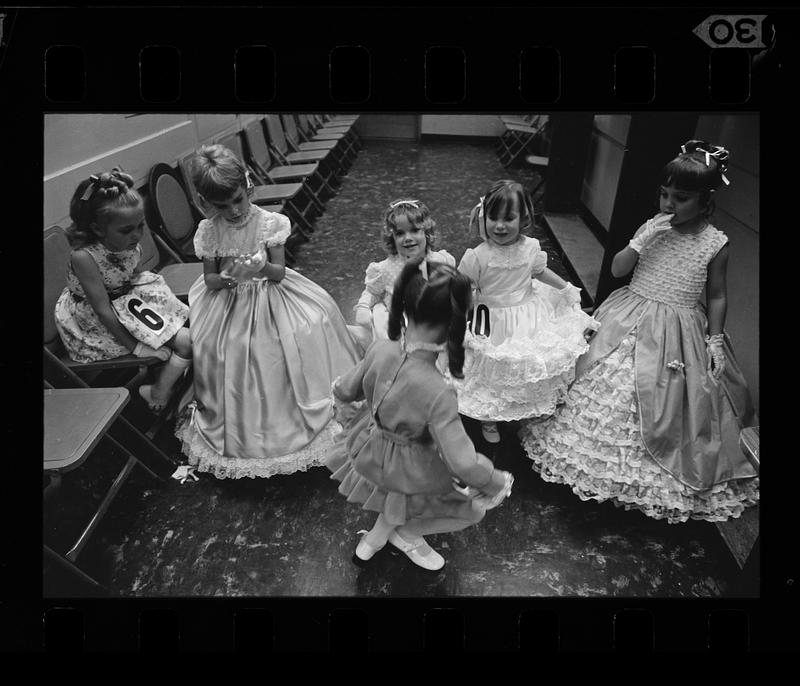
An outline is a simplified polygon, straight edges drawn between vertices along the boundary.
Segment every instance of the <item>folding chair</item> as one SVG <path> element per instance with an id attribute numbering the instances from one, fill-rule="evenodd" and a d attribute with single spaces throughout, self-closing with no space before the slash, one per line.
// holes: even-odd
<path id="1" fill-rule="evenodd" d="M 300 152 L 323 150 L 329 150 L 339 166 L 343 171 L 348 168 L 354 156 L 347 155 L 351 146 L 340 139 L 324 139 L 303 141 L 294 114 L 282 114 L 280 117 L 286 140 L 293 149 Z"/>
<path id="2" fill-rule="evenodd" d="M 532 126 L 537 118 L 542 115 L 527 114 L 522 116 L 516 115 L 499 115 L 499 117 L 504 124 L 511 125 Z"/>
<path id="3" fill-rule="evenodd" d="M 148 224 L 155 233 L 185 262 L 199 261 L 194 251 L 193 238 L 199 222 L 203 217 L 189 200 L 181 178 L 177 171 L 168 164 L 158 163 L 150 170 L 147 187 L 147 200 L 145 207 Z"/>
<path id="4" fill-rule="evenodd" d="M 314 228 L 309 219 L 317 208 L 311 193 L 307 190 L 303 183 L 267 183 L 254 186 L 252 199 L 253 203 L 262 206 L 268 206 L 278 202 L 283 203 L 287 214 L 297 223 L 297 227 L 304 238 L 308 240 Z M 232 150 L 245 165 L 247 161 L 241 138 L 238 131 L 216 139 L 216 142 Z"/>
<path id="5" fill-rule="evenodd" d="M 329 150 L 293 151 L 286 138 L 284 130 L 279 116 L 274 114 L 266 114 L 265 121 L 269 148 L 272 154 L 283 164 L 305 164 L 311 162 L 319 162 L 324 175 L 331 171 L 331 180 L 336 180 L 336 172 L 339 167 Z"/>
<path id="6" fill-rule="evenodd" d="M 361 115 L 355 114 L 324 114 L 321 115 L 326 122 L 337 125 L 341 123 L 348 124 L 355 124 Z"/>
<path id="7" fill-rule="evenodd" d="M 324 211 L 324 206 L 321 195 L 324 190 L 330 198 L 334 191 L 320 172 L 319 164 L 315 162 L 303 165 L 274 165 L 265 136 L 261 120 L 251 122 L 242 132 L 245 146 L 245 160 L 251 171 L 261 183 L 277 183 L 289 181 L 297 181 L 305 184 L 320 212 Z"/>
<path id="8" fill-rule="evenodd" d="M 355 121 L 350 122 L 346 121 L 334 122 L 327 122 L 322 115 L 314 114 L 307 114 L 306 117 L 309 123 L 317 134 L 332 132 L 345 134 L 350 138 L 357 148 L 361 148 L 361 140 L 356 130 Z"/>
<path id="9" fill-rule="evenodd" d="M 129 391 L 125 388 L 93 388 L 53 389 L 44 389 L 44 472 L 51 480 L 45 491 L 45 499 L 60 486 L 62 474 L 80 467 L 92 452 L 101 439 L 105 438 L 128 456 L 127 462 L 116 478 L 96 511 L 76 542 L 64 556 L 74 563 L 93 532 L 108 509 L 111 502 L 135 466 L 139 463 L 154 479 L 163 480 L 111 435 L 111 428 L 129 400 Z"/>
<path id="10" fill-rule="evenodd" d="M 354 136 L 344 132 L 340 132 L 334 129 L 325 130 L 324 128 L 321 132 L 315 132 L 308 115 L 296 115 L 297 129 L 302 145 L 322 141 L 336 141 L 341 148 L 348 168 L 357 155 L 357 148 Z"/>
<path id="11" fill-rule="evenodd" d="M 507 167 L 522 154 L 537 140 L 543 141 L 543 146 L 546 145 L 546 130 L 548 119 L 546 115 L 541 115 L 533 126 L 513 124 L 506 124 L 506 130 L 500 137 L 497 151 L 499 159 L 502 165 Z"/>

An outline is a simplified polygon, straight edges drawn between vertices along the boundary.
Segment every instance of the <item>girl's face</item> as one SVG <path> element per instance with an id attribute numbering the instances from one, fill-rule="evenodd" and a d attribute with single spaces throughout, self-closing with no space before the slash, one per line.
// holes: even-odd
<path id="1" fill-rule="evenodd" d="M 421 257 L 425 254 L 427 246 L 427 241 L 424 229 L 413 226 L 405 215 L 401 215 L 395 218 L 395 227 L 393 231 L 393 236 L 398 255 L 402 257 L 406 260 L 410 260 Z"/>
<path id="2" fill-rule="evenodd" d="M 112 252 L 120 252 L 133 249 L 137 246 L 142 237 L 144 229 L 144 211 L 141 203 L 134 207 L 127 207 L 115 208 L 106 214 L 106 220 L 102 225 L 97 224 L 94 229 L 105 247 Z"/>
<path id="3" fill-rule="evenodd" d="M 236 223 L 244 218 L 248 213 L 250 205 L 250 200 L 248 195 L 244 186 L 240 186 L 231 196 L 224 200 L 210 203 L 226 221 Z"/>
<path id="4" fill-rule="evenodd" d="M 498 216 L 494 217 L 486 216 L 486 231 L 487 235 L 491 241 L 499 245 L 509 245 L 515 242 L 519 236 L 520 228 L 520 213 L 517 200 L 515 199 L 496 210 Z"/>
<path id="5" fill-rule="evenodd" d="M 667 214 L 674 214 L 671 224 L 675 227 L 692 228 L 693 223 L 704 219 L 703 211 L 707 208 L 700 202 L 700 192 L 683 190 L 671 185 L 669 186 L 661 186 L 659 190 L 659 203 L 660 211 Z"/>

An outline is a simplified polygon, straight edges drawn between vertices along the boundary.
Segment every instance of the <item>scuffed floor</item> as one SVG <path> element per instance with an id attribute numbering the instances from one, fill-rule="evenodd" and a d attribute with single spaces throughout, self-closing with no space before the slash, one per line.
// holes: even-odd
<path id="1" fill-rule="evenodd" d="M 263 480 L 217 480 L 207 475 L 181 485 L 172 479 L 160 485 L 139 469 L 134 472 L 79 560 L 80 566 L 121 596 L 558 596 L 713 597 L 732 593 L 738 569 L 713 525 L 702 521 L 672 526 L 607 504 L 583 503 L 564 486 L 546 483 L 532 471 L 510 425 L 502 427 L 503 442 L 493 457 L 498 466 L 513 471 L 517 479 L 512 497 L 477 526 L 458 533 L 428 538 L 449 562 L 440 573 L 425 573 L 388 545 L 363 571 L 350 562 L 359 529 L 370 528 L 374 516 L 344 501 L 324 468 Z M 330 200 L 310 243 L 299 249 L 297 269 L 332 293 L 350 322 L 368 262 L 383 258 L 379 231 L 384 210 L 391 200 L 408 195 L 425 201 L 437 223 L 438 248 L 445 248 L 459 260 L 466 247 L 478 244 L 467 232 L 467 216 L 478 197 L 493 180 L 511 176 L 531 186 L 537 175 L 527 169 L 502 170 L 490 144 L 427 139 L 421 143 L 367 141 L 336 197 Z M 79 472 L 65 475 L 62 491 L 45 509 L 45 540 L 61 552 L 78 533 L 121 463 L 121 456 L 99 449 Z M 551 240 L 538 228 L 534 234 L 552 254 L 551 268 L 566 277 Z M 471 419 L 464 422 L 479 449 L 491 454 Z M 166 431 L 160 439 L 166 449 L 177 451 L 177 441 Z"/>

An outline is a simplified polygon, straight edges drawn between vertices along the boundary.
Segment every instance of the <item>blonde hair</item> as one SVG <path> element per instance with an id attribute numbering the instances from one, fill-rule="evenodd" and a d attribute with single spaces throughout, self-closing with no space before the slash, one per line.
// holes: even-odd
<path id="1" fill-rule="evenodd" d="M 247 188 L 247 175 L 245 166 L 231 150 L 221 145 L 202 146 L 193 159 L 192 164 L 192 181 L 197 191 L 202 197 L 211 202 L 220 202 L 229 198 L 240 188 Z"/>

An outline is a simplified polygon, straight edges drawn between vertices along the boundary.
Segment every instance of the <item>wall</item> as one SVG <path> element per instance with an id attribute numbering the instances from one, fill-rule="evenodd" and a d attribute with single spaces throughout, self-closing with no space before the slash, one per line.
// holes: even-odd
<path id="1" fill-rule="evenodd" d="M 614 207 L 614 202 L 631 119 L 631 115 L 595 115 L 593 129 L 581 196 L 581 201 L 604 228 L 608 229 Z"/>
<path id="2" fill-rule="evenodd" d="M 727 175 L 731 186 L 723 187 L 716 193 L 716 209 L 711 222 L 729 237 L 729 259 L 727 276 L 728 306 L 726 325 L 739 364 L 752 392 L 756 408 L 759 404 L 759 116 L 754 115 L 700 116 L 695 138 L 724 146 L 731 151 Z"/>
<path id="3" fill-rule="evenodd" d="M 68 212 L 69 201 L 79 182 L 95 172 L 120 166 L 134 177 L 137 188 L 146 183 L 149 170 L 158 162 L 175 164 L 177 160 L 220 135 L 239 129 L 260 115 L 212 114 L 145 114 L 141 115 L 107 114 L 47 114 L 44 123 L 44 228 L 56 224 L 65 226 L 69 223 Z"/>
<path id="4" fill-rule="evenodd" d="M 495 115 L 451 115 L 421 115 L 420 134 L 443 135 L 479 136 L 488 137 L 500 137 L 506 129 L 499 117 Z"/>
<path id="5" fill-rule="evenodd" d="M 417 140 L 419 136 L 420 115 L 416 114 L 362 114 L 356 125 L 356 129 L 359 136 L 365 139 L 386 139 Z"/>

